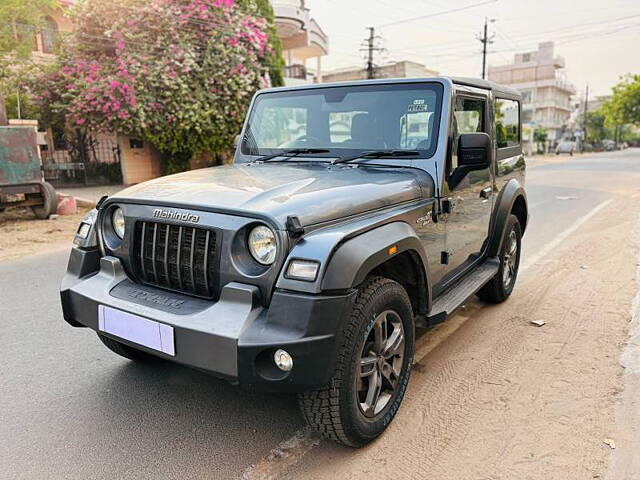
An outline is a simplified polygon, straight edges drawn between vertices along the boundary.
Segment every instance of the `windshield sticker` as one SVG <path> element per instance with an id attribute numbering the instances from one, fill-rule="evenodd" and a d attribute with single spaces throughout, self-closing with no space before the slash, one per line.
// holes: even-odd
<path id="1" fill-rule="evenodd" d="M 413 101 L 413 103 L 408 106 L 407 111 L 409 113 L 428 112 L 429 110 L 428 106 L 425 101 L 424 99 L 417 99 Z"/>

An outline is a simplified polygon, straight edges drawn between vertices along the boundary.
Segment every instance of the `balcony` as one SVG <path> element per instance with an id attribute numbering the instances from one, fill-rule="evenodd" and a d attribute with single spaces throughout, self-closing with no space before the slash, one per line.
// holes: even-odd
<path id="1" fill-rule="evenodd" d="M 329 53 L 328 38 L 319 25 L 310 15 L 310 13 L 303 0 L 271 0 L 275 16 L 275 24 L 282 43 L 284 58 L 287 65 L 305 64 L 306 60 L 310 58 L 318 58 Z"/>

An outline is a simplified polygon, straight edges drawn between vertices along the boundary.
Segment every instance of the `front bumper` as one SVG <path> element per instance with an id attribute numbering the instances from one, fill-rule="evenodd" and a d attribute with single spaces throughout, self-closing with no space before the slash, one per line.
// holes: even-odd
<path id="1" fill-rule="evenodd" d="M 165 354 L 108 334 L 102 333 L 130 346 L 166 359 L 206 371 L 248 388 L 279 391 L 298 391 L 317 388 L 327 384 L 332 375 L 342 332 L 355 293 L 327 296 L 275 291 L 267 308 L 262 306 L 259 289 L 255 286 L 233 282 L 223 287 L 219 301 L 213 302 L 137 284 L 130 281 L 117 257 L 101 257 L 97 251 L 74 248 L 71 253 L 68 269 L 61 286 L 61 300 L 65 320 L 72 325 L 99 330 L 98 307 L 104 305 L 171 326 L 174 330 L 175 356 Z M 280 371 L 273 362 L 273 352 L 281 347 L 293 356 L 294 368 L 289 372 Z"/>

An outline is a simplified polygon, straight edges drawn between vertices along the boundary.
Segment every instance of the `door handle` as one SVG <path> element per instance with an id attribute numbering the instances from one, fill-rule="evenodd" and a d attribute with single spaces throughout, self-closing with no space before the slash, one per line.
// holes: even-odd
<path id="1" fill-rule="evenodd" d="M 486 199 L 488 199 L 491 195 L 493 190 L 492 187 L 486 187 L 480 191 L 480 197 Z"/>

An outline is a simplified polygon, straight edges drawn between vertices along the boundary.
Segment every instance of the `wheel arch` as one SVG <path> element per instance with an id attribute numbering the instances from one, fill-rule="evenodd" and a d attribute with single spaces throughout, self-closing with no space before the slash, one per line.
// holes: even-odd
<path id="1" fill-rule="evenodd" d="M 371 275 L 380 275 L 396 281 L 404 287 L 410 297 L 415 313 L 427 313 L 431 301 L 427 259 L 421 242 L 412 228 L 406 222 L 393 222 L 364 233 L 343 243 L 335 250 L 327 267 L 322 282 L 322 289 L 327 291 L 355 288 Z"/>
<path id="2" fill-rule="evenodd" d="M 506 225 L 509 215 L 514 214 L 519 220 L 523 235 L 527 226 L 529 217 L 526 193 L 522 185 L 516 179 L 511 179 L 502 190 L 498 196 L 493 215 L 492 226 L 489 241 L 488 256 L 496 256 L 500 250 L 504 234 L 504 229 Z"/>

